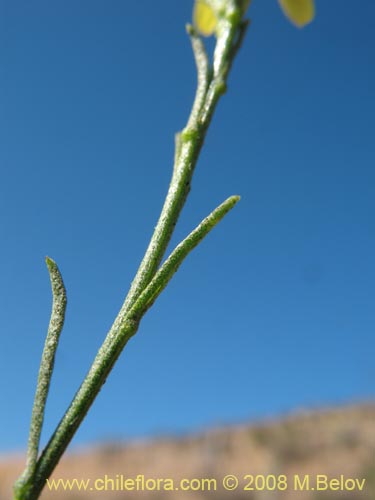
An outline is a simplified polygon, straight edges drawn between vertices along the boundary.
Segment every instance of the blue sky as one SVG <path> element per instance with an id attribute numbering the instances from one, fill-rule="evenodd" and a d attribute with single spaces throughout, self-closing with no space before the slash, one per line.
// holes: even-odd
<path id="1" fill-rule="evenodd" d="M 374 1 L 362 0 L 359 7 L 348 0 L 317 1 L 317 21 L 301 32 L 287 23 L 274 0 L 254 0 L 249 13 L 253 23 L 231 73 L 228 92 L 219 104 L 199 162 L 190 195 L 172 242 L 177 243 L 212 209 L 231 194 L 241 194 L 241 202 L 188 259 L 143 322 L 137 336 L 130 341 L 74 441 L 75 446 L 99 440 L 191 431 L 218 424 L 260 419 L 299 409 L 357 402 L 374 398 L 375 262 L 375 142 Z M 120 307 L 156 221 L 168 186 L 172 166 L 174 133 L 184 127 L 195 90 L 195 67 L 184 27 L 191 17 L 192 1 L 133 2 L 88 0 L 59 2 L 48 0 L 0 0 L 1 111 L 0 116 L 0 375 L 1 379 L 0 452 L 25 448 L 39 361 L 52 302 L 44 258 L 46 254 L 58 261 L 68 292 L 67 318 L 57 356 L 42 442 L 46 441 L 70 401 Z"/>

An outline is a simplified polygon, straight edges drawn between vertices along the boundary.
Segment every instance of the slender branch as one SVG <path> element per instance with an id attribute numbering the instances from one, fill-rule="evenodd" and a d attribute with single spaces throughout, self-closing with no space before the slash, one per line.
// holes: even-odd
<path id="1" fill-rule="evenodd" d="M 187 25 L 187 31 L 190 37 L 191 41 L 197 69 L 197 88 L 194 102 L 187 126 L 188 129 L 193 128 L 198 121 L 197 119 L 201 111 L 211 78 L 211 70 L 206 50 L 203 42 L 192 25 Z"/>
<path id="2" fill-rule="evenodd" d="M 200 120 L 202 124 L 209 124 L 210 122 L 218 100 L 226 91 L 226 83 L 228 74 L 241 43 L 246 30 L 247 22 L 232 23 L 229 19 L 224 18 L 219 21 L 219 28 L 220 34 L 215 48 L 213 62 L 213 76 L 208 89 L 204 105 L 201 113 Z"/>
<path id="3" fill-rule="evenodd" d="M 213 68 L 209 65 L 206 53 L 202 42 L 196 33 L 190 30 L 191 40 L 197 66 L 198 78 L 197 92 L 191 114 L 184 130 L 176 136 L 175 162 L 170 186 L 157 224 L 144 257 L 133 281 L 126 299 L 119 313 L 99 350 L 89 371 L 66 412 L 37 462 L 33 474 L 18 500 L 36 500 L 55 467 L 100 390 L 112 368 L 127 342 L 137 331 L 141 318 L 165 287 L 186 256 L 235 204 L 240 197 L 230 197 L 209 216 L 181 243 L 175 249 L 158 270 L 170 240 L 173 231 L 190 190 L 191 180 L 204 139 L 219 98 L 225 90 L 227 77 L 239 38 L 239 21 L 231 23 L 230 19 L 223 18 L 215 52 Z M 234 5 L 232 0 L 227 1 Z"/>
<path id="4" fill-rule="evenodd" d="M 50 277 L 53 299 L 52 310 L 46 339 L 42 355 L 32 413 L 29 435 L 26 465 L 25 471 L 15 486 L 15 492 L 23 490 L 27 485 L 28 480 L 32 477 L 35 471 L 39 450 L 40 437 L 44 419 L 46 401 L 47 399 L 54 365 L 55 355 L 64 322 L 67 301 L 66 292 L 61 274 L 56 263 L 51 259 L 47 257 L 46 262 Z"/>
<path id="5" fill-rule="evenodd" d="M 163 257 L 183 206 L 190 190 L 191 181 L 194 170 L 203 141 L 204 137 L 198 133 L 187 133 L 184 131 L 178 135 L 177 144 L 179 151 L 175 164 L 171 181 L 162 211 L 146 252 L 133 281 L 127 297 L 117 319 L 122 322 L 122 320 L 137 298 L 153 277 Z"/>
<path id="6" fill-rule="evenodd" d="M 232 196 L 225 201 L 208 216 L 178 245 L 158 271 L 150 283 L 142 293 L 128 312 L 127 317 L 117 328 L 113 328 L 100 349 L 90 370 L 74 399 L 43 452 L 36 468 L 31 489 L 28 496 L 22 497 L 31 500 L 36 498 L 43 487 L 46 479 L 51 473 L 84 418 L 128 340 L 137 332 L 140 320 L 156 299 L 165 288 L 186 257 L 235 205 L 240 200 L 239 196 Z"/>
<path id="7" fill-rule="evenodd" d="M 130 288 L 129 292 L 118 316 L 119 322 L 123 319 L 139 295 L 154 275 L 163 257 L 180 214 L 190 190 L 191 181 L 199 154 L 202 146 L 217 103 L 220 97 L 226 91 L 226 81 L 232 62 L 231 58 L 235 57 L 237 50 L 231 50 L 243 38 L 237 33 L 241 29 L 239 24 L 234 24 L 226 19 L 222 19 L 222 34 L 218 39 L 214 55 L 214 70 L 209 65 L 207 55 L 202 41 L 193 28 L 188 26 L 197 67 L 198 79 L 197 89 L 193 107 L 187 125 L 183 131 L 176 136 L 175 162 L 172 178 L 162 211 L 148 247 Z"/>
<path id="8" fill-rule="evenodd" d="M 145 313 L 153 304 L 157 298 L 167 285 L 180 266 L 187 256 L 203 239 L 223 218 L 235 205 L 240 200 L 240 196 L 231 196 L 220 205 L 209 215 L 180 243 L 176 247 L 157 272 L 149 284 L 141 294 L 134 305 L 129 312 L 129 316 L 133 318 L 142 317 Z"/>

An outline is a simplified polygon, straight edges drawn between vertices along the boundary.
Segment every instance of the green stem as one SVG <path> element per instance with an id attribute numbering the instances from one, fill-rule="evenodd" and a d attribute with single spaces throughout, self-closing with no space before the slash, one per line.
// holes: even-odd
<path id="1" fill-rule="evenodd" d="M 197 66 L 198 80 L 196 96 L 190 117 L 184 130 L 176 136 L 175 164 L 171 181 L 161 214 L 144 257 L 133 281 L 126 299 L 105 340 L 100 348 L 90 369 L 67 411 L 55 431 L 37 462 L 32 474 L 22 491 L 15 489 L 16 500 L 37 500 L 46 482 L 86 414 L 127 342 L 136 332 L 142 317 L 165 287 L 186 256 L 235 204 L 240 197 L 230 197 L 209 216 L 180 244 L 176 248 L 158 270 L 189 192 L 194 169 L 209 125 L 219 98 L 225 91 L 228 72 L 237 51 L 242 29 L 241 16 L 235 21 L 226 18 L 220 19 L 220 29 L 212 67 L 210 67 L 204 45 L 192 27 L 188 27 Z M 234 0 L 227 0 L 231 5 L 235 5 Z"/>
<path id="2" fill-rule="evenodd" d="M 191 182 L 195 167 L 204 139 L 208 123 L 201 124 L 199 117 L 204 104 L 210 81 L 210 69 L 207 55 L 202 41 L 197 35 L 194 29 L 189 24 L 187 30 L 190 36 L 197 69 L 197 88 L 194 102 L 187 125 L 182 133 L 178 133 L 176 137 L 175 164 L 174 162 L 173 173 L 168 192 L 158 221 L 148 247 L 131 286 L 127 297 L 118 316 L 122 319 L 141 292 L 153 277 L 163 257 L 180 214 L 190 190 Z"/>
<path id="3" fill-rule="evenodd" d="M 145 313 L 153 304 L 162 291 L 163 291 L 171 279 L 187 256 L 224 217 L 235 205 L 240 200 L 240 196 L 231 196 L 220 205 L 208 216 L 179 244 L 176 247 L 159 269 L 149 284 L 138 298 L 129 313 L 129 317 L 136 319 L 142 317 Z"/>
<path id="4" fill-rule="evenodd" d="M 38 457 L 40 437 L 43 424 L 46 403 L 53 371 L 55 356 L 64 322 L 67 301 L 66 292 L 61 274 L 55 262 L 51 259 L 47 257 L 46 262 L 50 277 L 53 299 L 52 310 L 46 339 L 42 355 L 38 377 L 37 385 L 32 412 L 28 444 L 28 447 L 25 471 L 18 480 L 14 488 L 16 497 L 22 498 L 22 492 L 28 489 L 30 481 L 35 472 Z"/>
<path id="5" fill-rule="evenodd" d="M 120 324 L 113 326 L 99 351 L 89 372 L 67 411 L 47 445 L 40 458 L 33 476 L 33 480 L 26 495 L 17 498 L 31 500 L 38 498 L 39 494 L 66 448 L 84 418 L 128 340 L 136 333 L 141 319 L 167 285 L 186 257 L 235 205 L 240 200 L 239 196 L 232 196 L 220 205 L 193 230 L 175 249 L 160 268 L 149 284 L 141 294 L 130 309 L 125 320 Z"/>

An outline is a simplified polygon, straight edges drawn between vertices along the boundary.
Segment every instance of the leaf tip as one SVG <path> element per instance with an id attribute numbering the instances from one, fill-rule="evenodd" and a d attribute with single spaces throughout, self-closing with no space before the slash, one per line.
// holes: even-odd
<path id="1" fill-rule="evenodd" d="M 55 261 L 48 256 L 46 256 L 45 259 L 46 264 L 49 269 L 51 269 L 51 268 L 56 266 L 56 265 Z"/>

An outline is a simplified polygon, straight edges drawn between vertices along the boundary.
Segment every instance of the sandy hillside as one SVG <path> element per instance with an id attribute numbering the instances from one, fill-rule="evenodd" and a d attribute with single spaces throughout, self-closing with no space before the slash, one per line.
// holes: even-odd
<path id="1" fill-rule="evenodd" d="M 220 500 L 286 500 L 290 499 L 313 500 L 375 500 L 375 403 L 323 411 L 303 412 L 279 420 L 256 424 L 213 429 L 203 433 L 176 438 L 166 437 L 146 442 L 110 443 L 78 453 L 67 455 L 61 462 L 53 477 L 57 479 L 81 480 L 90 481 L 78 491 L 77 485 L 59 487 L 59 491 L 50 491 L 46 488 L 41 498 L 46 500 L 102 498 L 110 500 L 119 498 L 154 500 L 168 499 L 185 500 L 212 498 Z M 22 468 L 22 458 L 13 456 L 0 458 L 0 500 L 11 500 L 11 483 Z M 223 486 L 223 478 L 229 474 L 237 476 L 238 486 L 234 491 L 226 491 Z M 181 491 L 180 479 L 194 479 L 192 483 L 183 483 L 184 489 L 190 484 L 199 491 Z M 209 483 L 202 486 L 202 479 L 214 479 Z M 229 487 L 233 486 L 234 478 L 229 478 Z M 147 486 L 151 491 L 138 491 Z"/>

